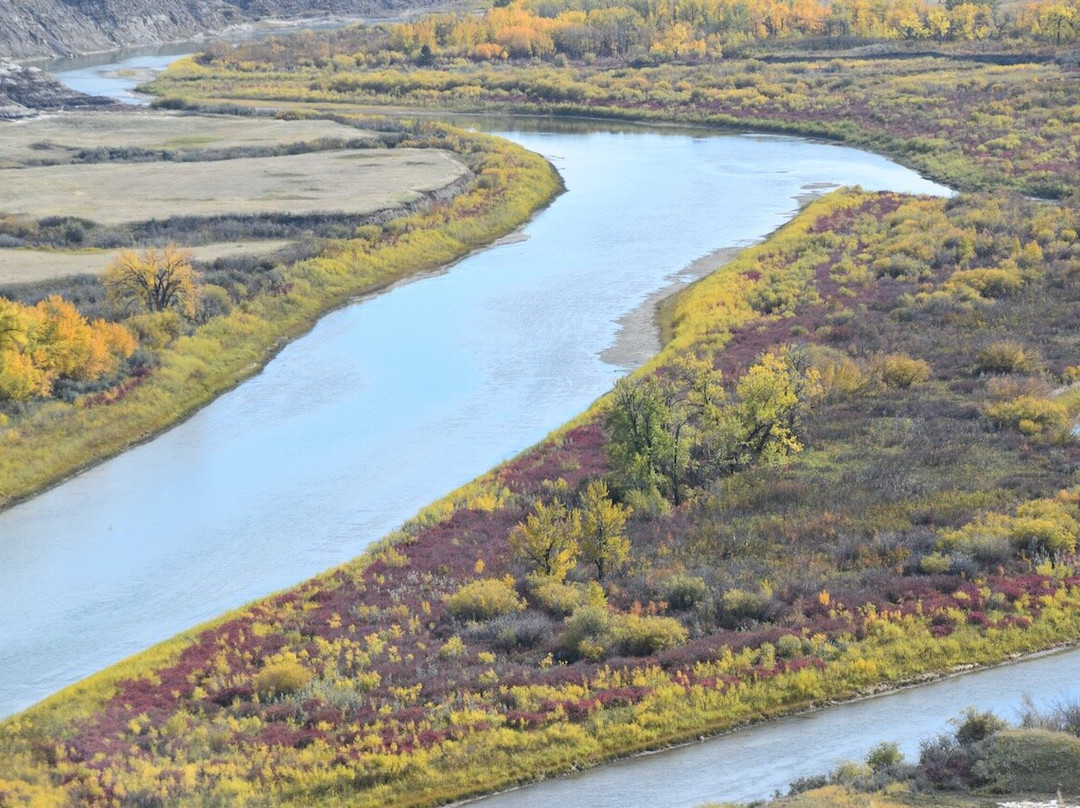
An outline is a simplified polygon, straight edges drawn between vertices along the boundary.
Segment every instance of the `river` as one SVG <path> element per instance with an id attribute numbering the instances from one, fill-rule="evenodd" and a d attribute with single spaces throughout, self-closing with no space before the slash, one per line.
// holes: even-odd
<path id="1" fill-rule="evenodd" d="M 840 184 L 934 194 L 949 192 L 882 158 L 856 150 L 790 138 L 606 128 L 602 125 L 571 131 L 502 131 L 503 135 L 550 158 L 569 189 L 525 228 L 520 239 L 475 254 L 448 269 L 327 315 L 308 335 L 287 346 L 262 372 L 173 430 L 0 515 L 0 715 L 8 715 L 115 661 L 223 612 L 349 559 L 433 500 L 534 443 L 584 408 L 648 353 L 648 345 L 629 340 L 621 324 L 703 255 L 756 241 L 791 217 L 803 195 Z M 967 702 L 953 699 L 933 714 L 950 716 Z M 874 723 L 866 747 L 888 727 Z M 115 74 L 115 65 L 97 67 L 98 73 Z"/>
<path id="2" fill-rule="evenodd" d="M 747 801 L 767 799 L 779 790 L 783 794 L 794 779 L 830 773 L 841 761 L 864 761 L 868 752 L 879 742 L 895 742 L 909 761 L 917 761 L 920 743 L 955 728 L 949 723 L 970 706 L 994 711 L 1001 718 L 1017 720 L 1026 695 L 1041 710 L 1066 700 L 1080 699 L 1080 684 L 1077 680 L 1080 650 L 1044 655 L 1018 663 L 970 673 L 874 697 L 793 716 L 742 729 L 698 743 L 631 758 L 476 801 L 478 808 L 546 808 L 553 805 L 586 805 L 592 808 L 687 808 L 711 801 Z"/>

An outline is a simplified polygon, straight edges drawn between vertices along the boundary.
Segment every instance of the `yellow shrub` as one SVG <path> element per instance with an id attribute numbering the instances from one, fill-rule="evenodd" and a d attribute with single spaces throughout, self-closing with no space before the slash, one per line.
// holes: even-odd
<path id="1" fill-rule="evenodd" d="M 885 355 L 881 361 L 881 372 L 883 380 L 887 387 L 906 388 L 919 385 L 927 381 L 930 377 L 931 367 L 925 360 L 916 359 L 900 354 Z"/>
<path id="2" fill-rule="evenodd" d="M 1070 419 L 1067 410 L 1060 404 L 1050 400 L 1031 396 L 1020 396 L 1011 400 L 990 405 L 986 409 L 986 415 L 997 428 L 1017 428 L 1028 434 L 1039 434 L 1046 433 L 1053 436 L 1069 429 Z"/>
<path id="3" fill-rule="evenodd" d="M 279 661 L 269 663 L 255 676 L 253 684 L 256 691 L 262 698 L 271 698 L 292 693 L 302 689 L 310 683 L 314 675 L 311 671 L 303 666 L 292 653 L 283 655 Z"/>
<path id="4" fill-rule="evenodd" d="M 1009 340 L 992 342 L 984 348 L 978 356 L 976 366 L 979 371 L 993 373 L 1030 373 L 1036 370 L 1040 364 L 1038 355 L 1016 342 Z"/>
<path id="5" fill-rule="evenodd" d="M 994 298 L 999 298 L 1013 295 L 1019 291 L 1023 283 L 1019 271 L 996 268 L 994 269 L 979 269 L 961 270 L 954 272 L 946 284 L 946 288 L 951 290 L 961 286 L 973 289 L 983 297 Z"/>
<path id="6" fill-rule="evenodd" d="M 524 609 L 525 605 L 515 591 L 512 579 L 508 577 L 503 579 L 483 579 L 465 584 L 446 598 L 447 607 L 454 617 L 467 620 L 487 620 L 505 614 Z"/>

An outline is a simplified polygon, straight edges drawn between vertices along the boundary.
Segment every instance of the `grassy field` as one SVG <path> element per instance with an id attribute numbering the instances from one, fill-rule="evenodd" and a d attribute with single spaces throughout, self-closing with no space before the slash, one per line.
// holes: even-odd
<path id="1" fill-rule="evenodd" d="M 446 153 L 430 150 L 339 150 L 287 156 L 242 158 L 221 161 L 84 164 L 37 167 L 0 172 L 0 181 L 4 188 L 3 213 L 24 217 L 75 216 L 106 224 L 184 216 L 204 217 L 227 214 L 339 212 L 363 214 L 413 201 L 425 192 L 445 187 L 466 172 L 463 163 Z"/>
<path id="2" fill-rule="evenodd" d="M 70 251 L 17 249 L 0 249 L 0 285 L 32 283 L 77 275 L 99 273 L 120 254 L 120 250 Z M 290 242 L 283 240 L 264 240 L 209 244 L 191 248 L 195 260 L 208 262 L 221 258 L 252 255 L 267 255 L 284 247 Z"/>
<path id="3" fill-rule="evenodd" d="M 182 114 L 125 112 L 74 113 L 48 116 L 0 125 L 0 169 L 69 161 L 85 150 L 105 148 L 137 148 L 188 153 L 205 149 L 223 150 L 240 147 L 269 147 L 334 138 L 346 140 L 372 137 L 371 133 L 326 120 L 283 120 Z"/>

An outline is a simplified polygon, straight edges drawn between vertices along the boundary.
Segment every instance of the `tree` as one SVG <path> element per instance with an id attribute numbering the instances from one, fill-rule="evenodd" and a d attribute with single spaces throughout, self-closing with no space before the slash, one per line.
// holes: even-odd
<path id="1" fill-rule="evenodd" d="M 1056 3 L 1047 6 L 1042 9 L 1043 22 L 1047 31 L 1053 31 L 1055 43 L 1060 45 L 1065 28 L 1072 29 L 1077 11 L 1068 5 L 1061 3 Z"/>
<path id="2" fill-rule="evenodd" d="M 808 402 L 820 393 L 818 372 L 810 367 L 805 351 L 784 348 L 777 352 L 764 354 L 757 363 L 748 370 L 737 386 L 738 403 L 736 412 L 743 431 L 741 440 L 745 454 L 741 465 L 748 465 L 760 461 L 776 465 L 789 455 L 801 451 L 800 422 Z"/>
<path id="3" fill-rule="evenodd" d="M 509 537 L 509 544 L 516 555 L 544 575 L 560 580 L 575 566 L 579 553 L 577 514 L 568 510 L 562 502 L 555 500 L 549 505 L 537 501 L 534 512 L 513 528 Z"/>
<path id="4" fill-rule="evenodd" d="M 598 580 L 602 581 L 608 571 L 625 563 L 629 556 L 630 543 L 625 534 L 625 524 L 632 510 L 626 506 L 612 502 L 606 484 L 600 479 L 588 484 L 582 496 L 580 506 L 580 547 L 583 560 L 596 566 Z"/>
<path id="5" fill-rule="evenodd" d="M 134 338 L 123 326 L 99 320 L 89 324 L 73 305 L 55 294 L 31 307 L 0 298 L 0 399 L 21 401 L 49 395 L 56 379 L 90 380 L 115 372 L 121 359 L 131 356 L 136 346 Z"/>
<path id="6" fill-rule="evenodd" d="M 153 312 L 175 309 L 187 317 L 194 317 L 197 311 L 198 293 L 196 273 L 191 264 L 191 252 L 169 246 L 160 251 L 152 248 L 139 253 L 127 249 L 106 268 L 104 281 L 109 299 L 115 307 L 128 313 Z"/>
<path id="7" fill-rule="evenodd" d="M 673 416 L 660 382 L 654 378 L 642 379 L 623 378 L 616 383 L 613 393 L 613 405 L 606 421 L 610 436 L 608 450 L 612 463 L 630 487 L 647 492 L 658 489 L 661 481 L 661 469 L 674 453 L 670 432 L 670 426 Z"/>
<path id="8" fill-rule="evenodd" d="M 19 347 L 25 345 L 27 341 L 27 333 L 28 325 L 24 307 L 6 298 L 0 298 L 0 350 Z"/>

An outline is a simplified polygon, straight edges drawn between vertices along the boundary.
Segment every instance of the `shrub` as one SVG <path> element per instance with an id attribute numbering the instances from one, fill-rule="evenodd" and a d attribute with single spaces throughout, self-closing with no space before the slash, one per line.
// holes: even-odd
<path id="1" fill-rule="evenodd" d="M 581 657 L 593 660 L 601 660 L 608 650 L 609 632 L 611 621 L 611 616 L 606 607 L 599 605 L 586 605 L 576 609 L 572 615 L 565 621 L 565 630 L 561 640 L 561 644 L 565 652 L 574 658 Z"/>
<path id="2" fill-rule="evenodd" d="M 881 368 L 882 378 L 887 387 L 902 388 L 907 388 L 919 385 L 927 381 L 930 377 L 931 367 L 925 360 L 916 359 L 900 354 L 883 356 Z"/>
<path id="3" fill-rule="evenodd" d="M 227 315 L 232 309 L 232 300 L 227 290 L 217 285 L 208 284 L 202 288 L 199 302 L 198 319 L 200 323 L 205 323 L 214 318 Z"/>
<path id="4" fill-rule="evenodd" d="M 139 314 L 128 318 L 124 323 L 137 334 L 139 345 L 152 350 L 158 350 L 167 346 L 184 332 L 184 324 L 179 312 L 169 310 L 160 312 Z"/>
<path id="5" fill-rule="evenodd" d="M 466 649 L 465 645 L 460 636 L 453 635 L 439 648 L 439 657 L 446 660 L 459 658 L 465 653 Z"/>
<path id="6" fill-rule="evenodd" d="M 944 788 L 963 788 L 970 780 L 975 757 L 969 747 L 958 745 L 948 735 L 940 735 L 936 739 L 922 742 L 918 767 L 922 779 L 934 786 Z"/>
<path id="7" fill-rule="evenodd" d="M 776 652 L 781 658 L 790 659 L 800 656 L 803 652 L 804 644 L 802 638 L 791 634 L 780 636 L 776 643 Z"/>
<path id="8" fill-rule="evenodd" d="M 1080 700 L 1067 700 L 1057 704 L 1045 713 L 1037 710 L 1028 699 L 1020 722 L 1022 727 L 1026 729 L 1044 729 L 1059 732 L 1063 732 L 1080 737 Z"/>
<path id="9" fill-rule="evenodd" d="M 969 707 L 961 718 L 951 720 L 956 725 L 955 738 L 961 746 L 970 746 L 983 740 L 1008 727 L 1008 723 L 988 711 L 978 711 Z"/>
<path id="10" fill-rule="evenodd" d="M 1012 521 L 1011 538 L 1015 547 L 1037 553 L 1049 553 L 1072 552 L 1076 549 L 1077 537 L 1076 532 L 1063 522 L 1049 518 L 1019 517 Z"/>
<path id="11" fill-rule="evenodd" d="M 457 619 L 482 621 L 524 609 L 525 605 L 514 589 L 512 579 L 508 578 L 501 579 L 485 579 L 474 581 L 464 585 L 451 595 L 446 597 L 447 609 Z"/>
<path id="12" fill-rule="evenodd" d="M 254 689 L 262 698 L 267 699 L 289 694 L 302 689 L 310 683 L 315 675 L 301 664 L 293 654 L 286 654 L 278 661 L 267 664 L 254 678 Z"/>
<path id="13" fill-rule="evenodd" d="M 1051 400 L 1029 396 L 1021 396 L 1010 400 L 991 405 L 986 408 L 986 415 L 996 428 L 1011 428 L 1018 429 L 1028 435 L 1046 434 L 1050 436 L 1059 435 L 1067 430 L 1070 424 L 1069 414 L 1063 405 Z"/>
<path id="14" fill-rule="evenodd" d="M 677 620 L 671 617 L 627 615 L 620 615 L 616 618 L 613 633 L 613 644 L 618 653 L 627 656 L 648 656 L 658 651 L 684 644 L 688 636 L 687 629 Z"/>
<path id="15" fill-rule="evenodd" d="M 996 791 L 1011 791 L 1052 793 L 1059 789 L 1073 793 L 1080 789 L 1080 739 L 1063 733 L 1057 733 L 1041 729 L 1005 729 L 995 734 L 987 744 L 981 760 L 975 765 L 973 773 L 976 780 L 987 783 Z"/>
<path id="16" fill-rule="evenodd" d="M 566 583 L 550 576 L 529 576 L 529 593 L 533 602 L 551 614 L 562 616 L 573 613 L 576 608 L 590 602 L 604 603 L 603 591 L 597 584 L 595 587 L 572 583 Z"/>
<path id="17" fill-rule="evenodd" d="M 866 759 L 867 764 L 873 772 L 896 768 L 903 764 L 904 756 L 896 743 L 882 742 L 870 750 Z"/>
<path id="18" fill-rule="evenodd" d="M 829 401 L 836 401 L 860 394 L 867 387 L 867 375 L 855 360 L 837 352 L 835 356 L 826 355 L 819 359 L 815 357 L 814 365 L 818 369 L 824 398 Z"/>
<path id="19" fill-rule="evenodd" d="M 683 574 L 677 574 L 664 581 L 660 587 L 660 596 L 672 610 L 679 611 L 691 609 L 704 600 L 708 592 L 706 582 L 700 577 L 690 576 Z"/>
<path id="20" fill-rule="evenodd" d="M 1021 288 L 1023 281 L 1018 271 L 997 268 L 989 269 L 981 269 L 960 270 L 953 273 L 946 285 L 948 289 L 961 286 L 973 289 L 983 297 L 994 298 L 1001 298 L 1016 294 Z"/>
<path id="21" fill-rule="evenodd" d="M 920 559 L 919 565 L 919 569 L 922 573 L 930 575 L 941 574 L 947 573 L 950 567 L 950 557 L 940 552 L 933 552 Z"/>
<path id="22" fill-rule="evenodd" d="M 726 616 L 737 619 L 746 619 L 759 620 L 767 618 L 771 600 L 763 593 L 755 593 L 735 588 L 727 590 L 722 596 L 720 604 L 722 611 Z"/>
<path id="23" fill-rule="evenodd" d="M 544 646 L 551 642 L 553 635 L 553 620 L 545 615 L 530 612 L 521 614 L 514 613 L 503 615 L 476 627 L 474 631 L 469 632 L 470 636 L 475 636 L 487 642 L 493 647 L 506 651 L 529 649 Z"/>
<path id="24" fill-rule="evenodd" d="M 1037 355 L 1027 350 L 1019 343 L 1009 340 L 992 342 L 982 350 L 977 359 L 976 367 L 978 371 L 988 373 L 1030 373 L 1035 371 L 1040 363 Z"/>

